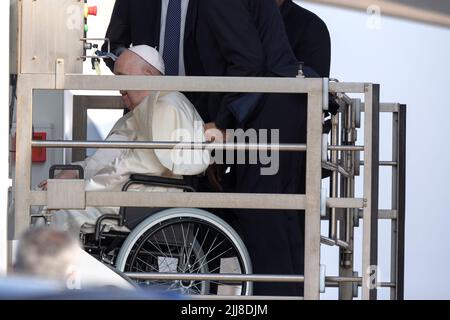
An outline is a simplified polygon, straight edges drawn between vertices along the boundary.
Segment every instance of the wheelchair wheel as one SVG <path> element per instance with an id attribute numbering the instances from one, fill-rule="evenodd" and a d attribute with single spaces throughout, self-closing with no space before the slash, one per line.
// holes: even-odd
<path id="1" fill-rule="evenodd" d="M 221 219 L 211 213 L 197 209 L 168 209 L 151 216 L 145 220 L 130 233 L 119 252 L 116 263 L 117 269 L 127 273 L 175 273 L 198 274 L 218 274 L 222 273 L 251 274 L 252 270 L 249 255 L 243 242 L 231 226 Z M 252 295 L 252 282 L 225 282 L 205 280 L 177 281 L 145 280 L 137 283 L 145 288 L 164 289 L 190 295 Z"/>

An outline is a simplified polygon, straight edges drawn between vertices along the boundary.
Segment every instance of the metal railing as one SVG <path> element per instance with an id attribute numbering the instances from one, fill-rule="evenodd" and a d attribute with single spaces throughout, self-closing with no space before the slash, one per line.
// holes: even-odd
<path id="1" fill-rule="evenodd" d="M 31 191 L 31 147 L 66 148 L 132 148 L 155 149 L 187 148 L 239 150 L 271 150 L 275 147 L 282 151 L 307 153 L 306 195 L 252 194 L 178 194 L 145 194 L 134 193 L 125 195 L 119 192 L 86 192 L 85 207 L 135 206 L 185 207 L 188 202 L 190 207 L 207 208 L 248 208 L 305 210 L 306 219 L 305 238 L 305 274 L 296 276 L 275 275 L 271 276 L 253 275 L 178 275 L 152 274 L 130 275 L 142 279 L 173 279 L 202 277 L 212 280 L 235 280 L 304 282 L 305 299 L 320 299 L 321 283 L 327 283 L 331 286 L 339 285 L 343 293 L 341 297 L 350 298 L 349 291 L 354 283 L 365 284 L 371 281 L 372 267 L 377 265 L 377 227 L 379 215 L 378 205 L 379 131 L 379 86 L 374 84 L 354 83 L 336 83 L 321 79 L 239 78 L 108 76 L 89 76 L 64 74 L 64 61 L 58 60 L 55 74 L 20 74 L 18 90 L 15 198 L 16 202 L 14 225 L 14 232 L 10 238 L 15 238 L 29 227 L 30 221 L 29 211 L 32 205 L 46 205 L 48 196 L 46 192 Z M 185 144 L 157 142 L 127 142 L 45 141 L 31 141 L 32 121 L 33 91 L 37 89 L 96 90 L 140 90 L 198 92 L 238 92 L 303 93 L 308 95 L 307 144 L 252 145 L 234 144 Z M 357 209 L 364 222 L 363 235 L 362 277 L 354 277 L 353 266 L 341 270 L 339 277 L 324 278 L 320 272 L 321 222 L 324 203 L 335 212 L 330 217 L 332 225 L 342 221 L 339 217 L 339 210 L 346 210 L 347 222 L 351 217 L 351 212 Z M 338 144 L 339 139 L 333 139 L 332 146 L 324 146 L 322 136 L 323 111 L 328 109 L 328 97 L 330 93 L 359 93 L 364 95 L 364 146 Z M 321 183 L 323 153 L 333 152 L 332 162 L 337 163 L 337 152 L 354 154 L 364 152 L 364 187 L 362 199 L 354 198 L 350 183 L 344 197 L 335 192 L 328 199 L 323 199 Z M 328 244 L 336 245 L 347 251 L 353 247 L 350 230 L 343 242 L 333 231 Z M 362 286 L 362 299 L 376 299 L 376 287 Z M 402 265 L 397 264 L 393 276 L 398 291 Z M 402 161 L 398 154 L 388 165 L 395 165 Z M 398 251 L 402 244 L 400 240 L 393 244 Z M 397 218 L 396 226 L 401 229 L 402 221 Z M 392 205 L 399 206 L 403 199 L 398 199 Z M 352 226 L 348 223 L 344 229 L 353 230 Z"/>

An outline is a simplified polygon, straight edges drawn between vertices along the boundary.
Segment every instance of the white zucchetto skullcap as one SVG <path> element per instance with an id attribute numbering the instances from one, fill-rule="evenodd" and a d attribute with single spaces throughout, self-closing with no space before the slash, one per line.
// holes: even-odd
<path id="1" fill-rule="evenodd" d="M 134 46 L 128 49 L 139 56 L 147 62 L 153 66 L 164 75 L 165 73 L 165 65 L 162 57 L 156 49 L 147 45 L 137 45 L 139 46 Z"/>

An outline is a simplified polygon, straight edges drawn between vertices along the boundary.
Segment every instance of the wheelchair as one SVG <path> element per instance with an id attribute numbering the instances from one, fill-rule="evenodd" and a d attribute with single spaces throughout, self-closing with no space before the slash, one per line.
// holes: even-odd
<path id="1" fill-rule="evenodd" d="M 85 250 L 99 260 L 123 273 L 146 273 L 221 274 L 252 274 L 252 266 L 248 252 L 243 242 L 235 230 L 226 222 L 216 215 L 204 210 L 187 208 L 120 208 L 119 215 L 103 215 L 96 221 L 95 234 L 82 234 L 81 238 Z M 136 280 L 137 285 L 143 288 L 172 291 L 187 295 L 252 295 L 252 285 L 251 281 L 231 282 L 204 280 L 163 281 L 159 280 Z M 132 185 L 178 188 L 186 192 L 196 192 L 196 177 L 185 177 L 181 180 L 137 175 L 133 175 L 123 188 L 122 192 L 127 192 Z M 115 221 L 119 227 L 126 227 L 130 232 L 120 232 L 108 230 L 106 221 Z"/>

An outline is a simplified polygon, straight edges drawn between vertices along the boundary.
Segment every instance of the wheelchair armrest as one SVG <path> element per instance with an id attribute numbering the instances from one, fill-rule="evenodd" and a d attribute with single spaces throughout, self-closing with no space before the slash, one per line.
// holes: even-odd
<path id="1" fill-rule="evenodd" d="M 56 171 L 78 171 L 79 175 L 78 179 L 84 180 L 84 168 L 79 165 L 54 165 L 50 167 L 49 172 L 49 179 L 55 179 L 56 175 L 55 176 Z"/>
<path id="2" fill-rule="evenodd" d="M 127 191 L 130 186 L 134 185 L 139 184 L 147 186 L 154 186 L 172 188 L 177 188 L 182 189 L 188 192 L 196 192 L 196 189 L 183 179 L 177 179 L 167 178 L 156 176 L 132 175 L 129 182 L 124 185 L 122 191 Z"/>

